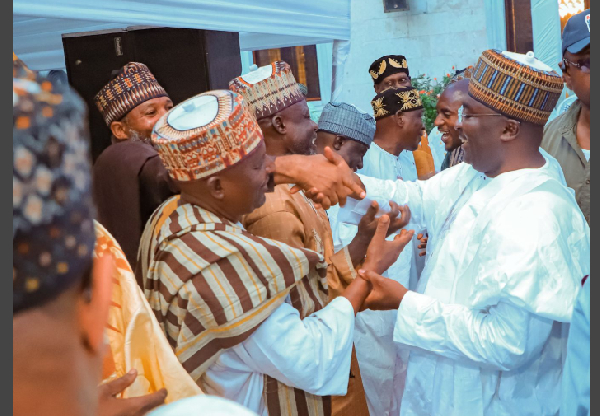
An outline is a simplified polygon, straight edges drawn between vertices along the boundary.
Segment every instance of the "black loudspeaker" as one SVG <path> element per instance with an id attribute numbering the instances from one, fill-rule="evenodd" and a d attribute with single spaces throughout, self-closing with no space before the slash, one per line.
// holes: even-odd
<path id="1" fill-rule="evenodd" d="M 91 32 L 66 34 L 62 36 L 68 80 L 72 87 L 82 96 L 89 108 L 89 122 L 92 141 L 91 148 L 94 161 L 111 142 L 111 133 L 94 103 L 93 99 L 103 86 L 112 79 L 121 67 L 132 61 L 144 63 L 168 93 L 175 105 L 199 93 L 215 89 L 227 89 L 229 81 L 242 73 L 238 33 L 190 29 L 130 27 L 125 29 Z"/>

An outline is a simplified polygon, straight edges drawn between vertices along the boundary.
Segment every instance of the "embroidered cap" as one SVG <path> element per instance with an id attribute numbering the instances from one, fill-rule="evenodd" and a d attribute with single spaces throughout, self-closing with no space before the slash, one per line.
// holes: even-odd
<path id="1" fill-rule="evenodd" d="M 391 55 L 387 56 L 384 56 L 374 61 L 369 68 L 369 72 L 375 84 L 379 84 L 388 76 L 396 73 L 405 72 L 409 77 L 409 70 L 406 58 L 401 55 Z"/>
<path id="2" fill-rule="evenodd" d="M 341 102 L 330 102 L 324 107 L 318 122 L 318 130 L 322 130 L 334 134 L 346 137 L 364 144 L 370 146 L 374 138 L 376 126 L 375 120 L 371 115 L 361 112 L 353 105 Z"/>
<path id="3" fill-rule="evenodd" d="M 184 182 L 204 178 L 236 164 L 253 151 L 263 139 L 262 132 L 255 119 L 243 102 L 242 96 L 227 90 L 216 90 L 200 94 L 179 104 L 158 120 L 152 134 L 152 141 L 171 177 L 176 180 Z"/>
<path id="4" fill-rule="evenodd" d="M 117 76 L 102 88 L 94 98 L 96 104 L 104 119 L 108 127 L 112 122 L 120 120 L 136 107 L 141 104 L 151 99 L 162 97 L 169 97 L 164 89 L 155 78 L 146 65 L 135 62 L 130 62 L 121 69 Z"/>
<path id="5" fill-rule="evenodd" d="M 269 65 L 258 68 L 254 65 L 251 68 L 251 72 L 236 78 L 229 82 L 229 88 L 230 90 L 242 95 L 244 100 L 258 120 L 271 116 L 298 102 L 305 100 L 305 96 L 296 81 L 289 65 L 283 61 L 276 61 Z"/>
<path id="6" fill-rule="evenodd" d="M 423 108 L 422 102 L 418 91 L 413 88 L 407 87 L 405 88 L 389 89 L 377 94 L 371 103 L 374 111 L 375 120 L 379 120 L 388 116 L 395 114 L 399 111 L 404 112 L 409 112 L 419 110 Z"/>
<path id="7" fill-rule="evenodd" d="M 511 118 L 540 125 L 545 125 L 560 97 L 563 87 L 563 79 L 548 66 L 535 58 L 532 51 L 525 55 L 509 52 L 502 52 L 495 50 L 488 50 L 483 53 L 478 62 L 469 83 L 469 95 L 477 101 L 499 113 Z"/>
<path id="8" fill-rule="evenodd" d="M 14 73 L 13 84 L 13 314 L 37 306 L 53 298 L 81 280 L 90 266 L 95 238 L 92 221 L 94 213 L 91 191 L 91 170 L 85 107 L 82 100 L 67 86 L 56 85 L 23 67 L 13 68 Z"/>

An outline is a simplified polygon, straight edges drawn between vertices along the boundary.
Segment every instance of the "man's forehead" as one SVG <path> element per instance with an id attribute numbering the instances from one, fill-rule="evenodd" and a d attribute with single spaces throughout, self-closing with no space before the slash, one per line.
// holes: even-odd
<path id="1" fill-rule="evenodd" d="M 568 51 L 565 52 L 565 58 L 572 60 L 575 60 L 583 57 L 587 57 L 591 55 L 591 51 L 590 47 L 586 47 L 585 49 L 576 54 L 574 54 Z"/>
<path id="2" fill-rule="evenodd" d="M 408 75 L 407 74 L 403 72 L 398 72 L 400 73 L 395 73 L 390 75 L 385 78 L 384 78 L 383 82 L 390 80 L 401 79 L 408 79 Z"/>
<path id="3" fill-rule="evenodd" d="M 172 100 L 168 97 L 157 97 L 159 98 L 154 98 L 144 102 L 137 106 L 135 109 L 142 109 L 157 105 L 164 105 L 170 103 L 172 103 Z"/>

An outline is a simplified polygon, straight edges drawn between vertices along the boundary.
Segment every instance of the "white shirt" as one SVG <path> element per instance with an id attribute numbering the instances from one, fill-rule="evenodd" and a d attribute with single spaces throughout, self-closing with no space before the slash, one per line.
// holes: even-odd
<path id="1" fill-rule="evenodd" d="M 401 415 L 456 416 L 540 416 L 557 415 L 560 407 L 560 380 L 566 342 L 566 331 L 581 280 L 590 270 L 590 231 L 555 159 L 543 152 L 547 162 L 541 169 L 527 169 L 506 173 L 492 179 L 476 171 L 467 163 L 446 170 L 425 182 L 384 181 L 361 176 L 368 198 L 363 201 L 349 200 L 347 207 L 358 215 L 366 209 L 371 198 L 391 199 L 400 204 L 408 203 L 414 219 L 425 224 L 430 235 L 428 259 L 416 292 L 408 292 L 399 308 L 394 333 L 394 341 L 411 349 L 406 384 L 401 405 Z"/>
<path id="2" fill-rule="evenodd" d="M 275 310 L 257 329 L 251 336 L 241 343 L 223 352 L 216 361 L 201 378 L 202 387 L 208 394 L 224 397 L 238 403 L 263 416 L 268 415 L 263 398 L 264 374 L 268 375 L 290 386 L 295 387 L 315 395 L 346 395 L 349 380 L 351 356 L 353 341 L 355 320 L 353 307 L 345 297 L 338 297 L 323 309 L 301 320 L 298 311 L 286 302 Z"/>
<path id="3" fill-rule="evenodd" d="M 355 338 L 356 353 L 360 368 L 368 406 L 371 415 L 384 416 L 397 414 L 406 375 L 407 352 L 399 352 L 393 341 L 393 327 L 396 317 L 396 311 L 374 311 L 368 310 L 358 314 L 356 319 Z M 381 179 L 395 180 L 400 177 L 417 179 L 416 166 L 411 152 L 402 152 L 401 157 L 405 155 L 402 162 L 395 156 L 385 151 L 375 143 L 372 143 L 363 160 L 363 168 L 357 173 Z M 398 281 L 406 287 L 416 287 L 415 245 L 409 244 L 403 251 L 398 259 L 384 275 Z M 336 206 L 328 211 L 332 228 L 333 238 L 336 251 L 349 244 L 357 233 L 357 225 L 346 221 L 345 215 L 350 214 L 345 207 L 340 208 Z M 389 210 L 389 201 L 380 200 L 380 208 Z"/>
<path id="4" fill-rule="evenodd" d="M 585 284 L 579 294 L 573 314 L 568 343 L 568 351 L 563 373 L 562 398 L 561 416 L 590 416 L 591 376 L 590 360 L 591 324 L 591 277 L 586 280 Z"/>
<path id="5" fill-rule="evenodd" d="M 582 151 L 588 163 L 590 160 L 590 149 L 583 149 L 582 147 Z"/>

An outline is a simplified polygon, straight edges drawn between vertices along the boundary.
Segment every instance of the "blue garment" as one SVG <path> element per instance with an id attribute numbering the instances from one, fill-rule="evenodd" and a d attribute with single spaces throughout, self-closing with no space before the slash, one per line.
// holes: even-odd
<path id="1" fill-rule="evenodd" d="M 591 316 L 590 305 L 591 301 L 590 296 L 590 278 L 588 278 L 578 296 L 573 313 L 567 348 L 567 356 L 563 374 L 562 397 L 561 416 L 586 416 L 590 414 L 590 320 Z"/>

